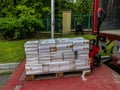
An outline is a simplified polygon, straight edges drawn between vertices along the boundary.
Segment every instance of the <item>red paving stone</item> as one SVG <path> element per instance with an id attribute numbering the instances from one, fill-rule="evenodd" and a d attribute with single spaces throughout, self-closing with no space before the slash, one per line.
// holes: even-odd
<path id="1" fill-rule="evenodd" d="M 102 64 L 101 65 L 99 68 L 95 68 L 92 72 L 92 74 L 86 77 L 87 79 L 87 81 L 83 81 L 80 76 L 75 76 L 71 77 L 73 76 L 68 77 L 47 79 L 28 81 L 25 80 L 25 75 L 24 70 L 25 60 L 24 60 L 21 65 L 17 68 L 16 69 L 9 81 L 7 82 L 5 86 L 3 86 L 2 90 L 15 90 L 13 89 L 18 90 L 120 90 L 120 75 L 112 70 L 108 67 L 106 65 Z M 18 89 L 16 89 L 16 86 L 18 86 Z"/>

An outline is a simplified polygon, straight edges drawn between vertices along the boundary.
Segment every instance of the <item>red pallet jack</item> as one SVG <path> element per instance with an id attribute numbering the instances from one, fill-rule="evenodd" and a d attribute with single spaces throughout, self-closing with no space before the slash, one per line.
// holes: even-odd
<path id="1" fill-rule="evenodd" d="M 99 53 L 100 49 L 99 48 L 99 37 L 100 27 L 105 18 L 105 13 L 103 9 L 104 8 L 99 8 L 98 11 L 98 17 L 97 30 L 98 28 L 97 33 L 97 37 L 95 41 L 95 39 L 91 39 L 89 43 L 89 49 L 90 47 L 89 52 L 89 57 L 91 61 L 91 68 L 92 70 L 94 66 L 100 66 L 101 59 L 101 55 Z"/>

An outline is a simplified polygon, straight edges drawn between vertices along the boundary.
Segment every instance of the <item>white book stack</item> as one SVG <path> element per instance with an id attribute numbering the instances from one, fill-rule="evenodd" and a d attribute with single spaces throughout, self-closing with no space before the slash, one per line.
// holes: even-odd
<path id="1" fill-rule="evenodd" d="M 59 62 L 63 61 L 63 54 L 60 52 L 54 52 L 52 53 L 51 54 L 51 62 Z"/>
<path id="2" fill-rule="evenodd" d="M 51 61 L 51 52 L 56 52 L 56 47 L 55 40 L 53 39 L 42 39 L 44 40 L 40 40 L 39 43 L 38 47 L 39 55 L 39 62 L 40 64 L 43 63 L 41 64 L 48 63 Z"/>
<path id="3" fill-rule="evenodd" d="M 73 51 L 76 51 L 77 52 L 76 65 L 76 70 L 82 69 L 81 70 L 85 68 L 90 68 L 89 63 L 89 53 L 88 55 L 89 51 L 89 40 L 82 39 L 80 40 L 74 40 L 73 43 Z"/>
<path id="4" fill-rule="evenodd" d="M 32 75 L 37 74 L 42 74 L 43 70 L 42 69 L 42 64 L 25 64 L 26 74 L 27 75 L 29 75 L 34 74 Z"/>
<path id="5" fill-rule="evenodd" d="M 89 51 L 89 40 L 74 40 L 73 43 L 73 51 L 80 51 L 82 53 L 88 53 Z"/>
<path id="6" fill-rule="evenodd" d="M 89 55 L 88 57 L 89 49 L 89 41 L 84 39 L 85 38 L 58 38 L 56 39 L 45 39 L 37 41 L 29 41 L 25 43 L 26 62 L 25 67 L 26 71 L 26 75 L 33 75 L 40 74 L 53 73 L 62 72 L 73 71 L 86 69 L 90 69 L 89 62 Z"/>
<path id="7" fill-rule="evenodd" d="M 25 49 L 26 59 L 26 63 L 29 64 L 38 64 L 38 41 L 27 41 L 29 42 L 25 43 Z"/>
<path id="8" fill-rule="evenodd" d="M 42 39 L 44 40 L 40 40 L 39 43 L 38 47 L 39 51 L 39 55 L 40 54 L 46 53 L 44 54 L 56 51 L 56 47 L 55 49 L 56 45 L 55 40 L 53 39 Z"/>
<path id="9" fill-rule="evenodd" d="M 57 52 L 71 52 L 72 50 L 73 44 L 71 40 L 67 38 L 60 38 L 62 39 L 59 38 L 54 40 L 56 41 Z"/>
<path id="10" fill-rule="evenodd" d="M 50 74 L 52 72 L 59 72 L 59 66 L 60 62 L 61 62 L 63 61 L 59 61 L 57 62 L 53 62 L 49 63 L 49 70 Z"/>

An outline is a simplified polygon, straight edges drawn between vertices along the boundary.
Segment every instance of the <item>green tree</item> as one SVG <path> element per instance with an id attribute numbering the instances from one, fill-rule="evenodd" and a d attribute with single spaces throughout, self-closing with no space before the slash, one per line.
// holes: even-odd
<path id="1" fill-rule="evenodd" d="M 15 35 L 16 21 L 16 19 L 14 18 L 1 18 L 0 21 L 0 32 L 2 36 L 6 39 L 11 40 L 13 40 Z"/>
<path id="2" fill-rule="evenodd" d="M 77 0 L 74 7 L 74 13 L 77 13 L 86 15 L 87 14 L 91 14 L 92 8 L 92 0 Z"/>
<path id="3" fill-rule="evenodd" d="M 19 31 L 19 37 L 29 37 L 29 35 L 37 30 L 41 30 L 39 29 L 43 27 L 42 21 L 40 21 L 47 18 L 50 19 L 51 17 L 51 0 L 0 0 L 0 18 L 0 26 L 3 26 L 0 29 L 0 33 L 6 38 L 8 38 L 7 35 L 11 35 L 11 39 L 15 37 L 17 31 L 18 33 Z M 62 19 L 62 12 L 64 9 L 68 9 L 72 10 L 72 13 L 85 14 L 91 14 L 92 4 L 92 0 L 77 0 L 77 2 L 75 3 L 73 3 L 73 0 L 55 0 L 55 18 L 58 19 Z M 12 34 L 8 34 L 8 32 L 10 33 Z M 28 32 L 29 34 L 27 34 Z M 16 33 L 13 33 L 14 32 Z"/>

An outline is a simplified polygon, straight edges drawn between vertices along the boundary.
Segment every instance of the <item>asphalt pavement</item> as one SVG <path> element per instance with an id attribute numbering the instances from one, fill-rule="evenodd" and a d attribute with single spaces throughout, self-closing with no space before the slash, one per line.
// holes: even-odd
<path id="1" fill-rule="evenodd" d="M 0 90 L 1 90 L 2 86 L 6 85 L 5 84 L 9 79 L 11 75 L 12 74 L 8 75 L 0 75 Z"/>

